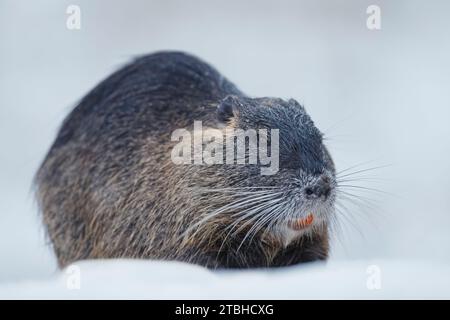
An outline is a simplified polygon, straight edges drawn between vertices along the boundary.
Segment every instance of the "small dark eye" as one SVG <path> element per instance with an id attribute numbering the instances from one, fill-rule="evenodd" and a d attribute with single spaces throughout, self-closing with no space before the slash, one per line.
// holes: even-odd
<path id="1" fill-rule="evenodd" d="M 313 190 L 310 188 L 306 188 L 305 191 L 306 195 L 310 196 L 311 195 L 313 194 Z"/>

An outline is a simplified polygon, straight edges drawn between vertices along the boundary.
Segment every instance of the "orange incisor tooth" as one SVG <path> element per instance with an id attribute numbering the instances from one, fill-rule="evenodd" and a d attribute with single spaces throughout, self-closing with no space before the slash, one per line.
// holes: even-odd
<path id="1" fill-rule="evenodd" d="M 311 225 L 313 222 L 314 218 L 313 214 L 309 214 L 308 216 L 302 219 L 298 219 L 293 222 L 292 224 L 293 228 L 299 230 Z"/>
<path id="2" fill-rule="evenodd" d="M 314 219 L 314 218 L 312 214 L 310 214 L 306 217 L 305 221 L 305 225 L 307 226 L 311 225 Z"/>

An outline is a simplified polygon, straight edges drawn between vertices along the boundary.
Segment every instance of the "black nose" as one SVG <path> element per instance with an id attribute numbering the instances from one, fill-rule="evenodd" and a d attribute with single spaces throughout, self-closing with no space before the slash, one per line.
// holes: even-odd
<path id="1" fill-rule="evenodd" d="M 306 187 L 304 191 L 308 199 L 319 198 L 323 196 L 326 198 L 328 197 L 331 191 L 331 187 L 330 180 L 327 176 L 321 176 L 317 181 L 316 183 L 310 186 Z"/>

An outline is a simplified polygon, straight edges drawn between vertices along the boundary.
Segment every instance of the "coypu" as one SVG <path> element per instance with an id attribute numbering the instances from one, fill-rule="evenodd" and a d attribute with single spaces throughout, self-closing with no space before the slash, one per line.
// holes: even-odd
<path id="1" fill-rule="evenodd" d="M 327 258 L 329 249 L 329 222 L 334 212 L 336 177 L 333 161 L 322 141 L 322 135 L 301 105 L 293 99 L 287 101 L 277 98 L 250 98 L 206 63 L 197 58 L 182 52 L 159 52 L 138 58 L 103 81 L 82 99 L 65 120 L 35 179 L 37 197 L 45 227 L 61 268 L 80 259 L 129 258 L 176 260 L 197 264 L 210 268 L 240 268 L 284 266 Z M 171 153 L 175 143 L 170 135 L 178 128 L 192 128 L 194 120 L 200 120 L 205 127 L 223 130 L 227 128 L 279 130 L 279 171 L 272 175 L 262 175 L 259 170 L 260 164 L 178 165 L 171 160 Z"/>

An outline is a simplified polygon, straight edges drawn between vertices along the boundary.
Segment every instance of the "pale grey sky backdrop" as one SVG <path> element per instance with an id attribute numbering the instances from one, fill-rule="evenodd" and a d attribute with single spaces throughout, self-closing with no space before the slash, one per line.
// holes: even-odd
<path id="1" fill-rule="evenodd" d="M 339 242 L 334 240 L 332 259 L 370 259 L 374 258 L 450 260 L 450 128 L 448 124 L 450 117 L 450 1 L 350 1 L 346 0 L 274 1 L 216 1 L 212 0 L 120 1 L 48 1 L 0 0 L 0 282 L 50 275 L 55 269 L 54 259 L 46 248 L 31 190 L 32 177 L 50 145 L 63 118 L 83 95 L 105 77 L 135 56 L 160 50 L 175 49 L 193 53 L 211 63 L 249 95 L 292 97 L 304 104 L 319 128 L 329 136 L 328 144 L 339 170 L 369 160 L 362 168 L 387 164 L 391 166 L 369 173 L 381 180 L 360 182 L 365 186 L 387 190 L 391 195 L 365 194 L 377 202 L 376 208 L 351 208 L 352 222 L 343 220 L 345 228 Z M 381 7 L 382 30 L 372 32 L 366 28 L 366 8 L 373 3 Z M 81 7 L 81 30 L 71 31 L 66 28 L 66 9 L 71 3 Z"/>

